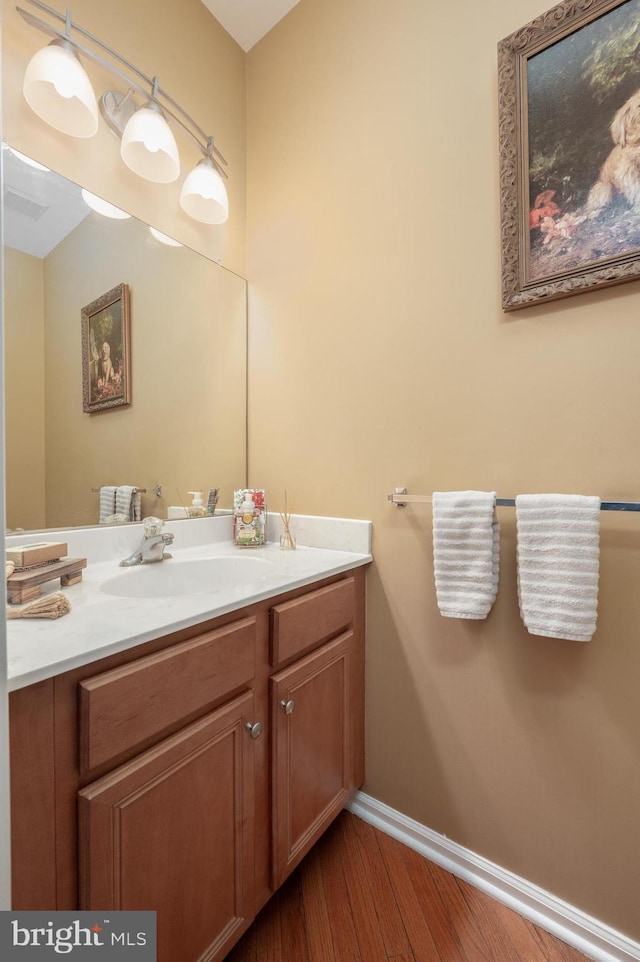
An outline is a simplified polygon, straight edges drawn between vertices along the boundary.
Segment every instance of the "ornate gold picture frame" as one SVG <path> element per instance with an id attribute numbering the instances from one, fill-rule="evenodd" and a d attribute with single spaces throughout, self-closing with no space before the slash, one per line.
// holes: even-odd
<path id="1" fill-rule="evenodd" d="M 500 185 L 502 261 L 502 308 L 508 311 L 635 279 L 640 275 L 640 79 L 636 52 L 640 43 L 640 0 L 566 0 L 498 43 Z"/>
<path id="2" fill-rule="evenodd" d="M 129 405 L 131 401 L 130 318 L 128 284 L 122 283 L 81 309 L 82 333 L 83 411 L 89 413 Z"/>

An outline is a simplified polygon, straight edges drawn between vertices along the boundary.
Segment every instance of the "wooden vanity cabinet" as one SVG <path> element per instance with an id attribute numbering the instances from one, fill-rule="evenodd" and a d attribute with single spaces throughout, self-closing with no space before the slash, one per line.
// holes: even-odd
<path id="1" fill-rule="evenodd" d="M 13 909 L 152 909 L 158 912 L 158 962 L 220 962 L 269 898 L 345 804 L 364 779 L 364 567 L 313 586 L 299 589 L 14 692 L 10 696 L 12 787 Z"/>
<path id="2" fill-rule="evenodd" d="M 358 638 L 359 626 L 355 620 L 357 585 L 355 578 L 349 578 L 274 607 L 271 614 L 271 641 L 272 663 L 284 666 L 271 677 L 272 788 L 271 883 L 274 890 L 280 885 L 346 804 L 354 791 L 363 782 L 363 652 Z"/>

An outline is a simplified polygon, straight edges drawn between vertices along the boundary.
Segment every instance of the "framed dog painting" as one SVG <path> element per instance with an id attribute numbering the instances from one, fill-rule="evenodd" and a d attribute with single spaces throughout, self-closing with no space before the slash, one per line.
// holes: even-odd
<path id="1" fill-rule="evenodd" d="M 640 0 L 565 0 L 498 44 L 502 265 L 502 307 L 509 311 L 640 277 Z"/>

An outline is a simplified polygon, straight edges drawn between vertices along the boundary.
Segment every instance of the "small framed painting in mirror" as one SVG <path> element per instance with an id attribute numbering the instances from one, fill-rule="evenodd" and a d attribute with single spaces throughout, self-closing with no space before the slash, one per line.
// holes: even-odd
<path id="1" fill-rule="evenodd" d="M 81 312 L 82 330 L 83 412 L 90 413 L 131 404 L 130 320 L 128 284 L 122 283 L 84 307 Z"/>

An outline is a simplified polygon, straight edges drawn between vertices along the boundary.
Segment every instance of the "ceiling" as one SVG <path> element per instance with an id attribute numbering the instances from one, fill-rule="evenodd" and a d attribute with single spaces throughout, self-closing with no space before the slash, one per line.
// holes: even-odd
<path id="1" fill-rule="evenodd" d="M 201 0 L 225 29 L 246 52 L 267 33 L 297 4 L 300 0 Z"/>
<path id="2" fill-rule="evenodd" d="M 3 177 L 3 211 L 4 243 L 8 246 L 40 258 L 44 257 L 89 214 L 90 210 L 81 197 L 80 188 L 50 171 L 34 169 L 3 144 L 2 155 Z"/>

